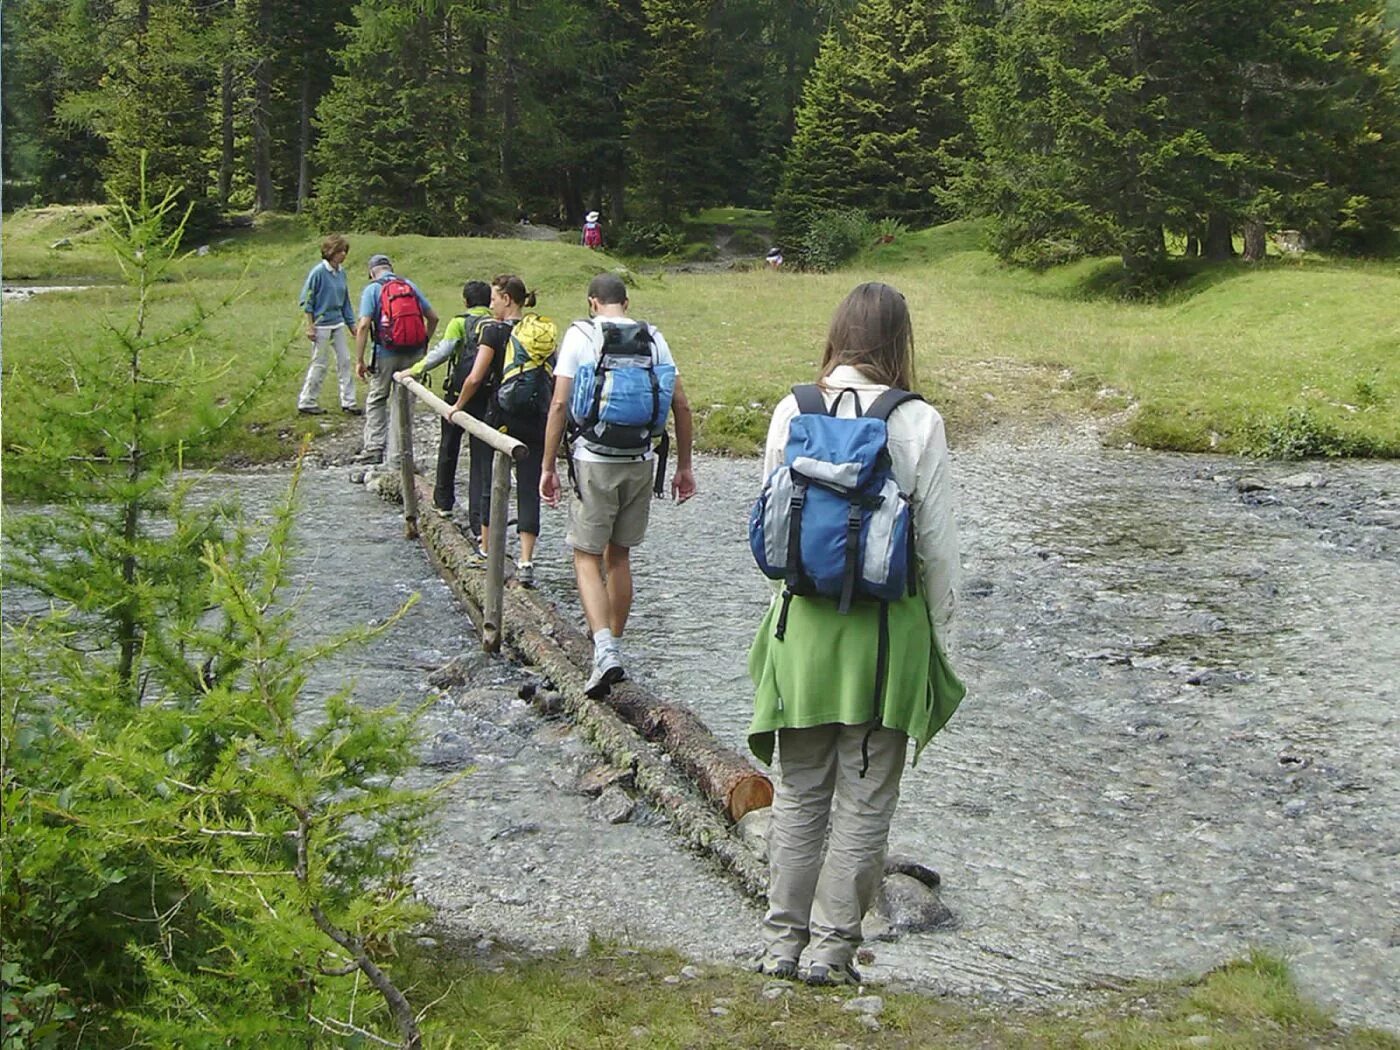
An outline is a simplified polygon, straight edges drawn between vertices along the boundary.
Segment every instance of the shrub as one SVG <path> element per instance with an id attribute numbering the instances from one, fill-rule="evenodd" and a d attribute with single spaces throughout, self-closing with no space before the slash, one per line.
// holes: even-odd
<path id="1" fill-rule="evenodd" d="M 663 257 L 680 253 L 686 245 L 685 235 L 666 222 L 648 222 L 635 221 L 620 223 L 611 230 L 612 245 L 621 254 L 648 257 Z"/>
<path id="2" fill-rule="evenodd" d="M 1282 414 L 1256 422 L 1248 427 L 1245 434 L 1245 454 L 1266 458 L 1289 460 L 1316 457 L 1332 458 L 1363 454 L 1367 451 L 1359 440 L 1346 435 L 1332 423 L 1319 419 L 1308 408 L 1295 406 Z"/>
<path id="3" fill-rule="evenodd" d="M 800 251 L 800 263 L 808 269 L 824 273 L 833 270 L 854 258 L 862 249 L 870 245 L 878 235 L 877 226 L 864 211 L 857 209 L 831 209 L 814 212 L 807 222 Z"/>

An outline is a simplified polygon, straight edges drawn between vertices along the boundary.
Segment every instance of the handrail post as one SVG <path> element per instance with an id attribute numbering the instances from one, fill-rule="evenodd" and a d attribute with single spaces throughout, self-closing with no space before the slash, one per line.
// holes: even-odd
<path id="1" fill-rule="evenodd" d="M 490 504 L 490 520 L 488 535 L 486 596 L 482 627 L 483 647 L 488 652 L 499 652 L 503 631 L 503 602 L 506 532 L 513 460 L 508 454 L 497 451 L 493 457 L 493 475 Z"/>
<path id="2" fill-rule="evenodd" d="M 419 538 L 417 489 L 414 483 L 415 466 L 413 448 L 412 423 L 412 399 L 407 388 L 399 384 L 392 392 L 398 403 L 397 422 L 400 459 L 400 475 L 406 539 L 415 539 Z"/>
<path id="3" fill-rule="evenodd" d="M 403 400 L 396 405 L 391 396 L 391 407 L 398 407 L 398 421 L 390 429 L 399 437 L 402 450 L 401 474 L 407 538 L 418 537 L 418 514 L 413 462 L 410 395 L 428 405 L 437 414 L 486 444 L 493 450 L 493 482 L 491 496 L 487 562 L 486 601 L 482 614 L 481 632 L 483 649 L 498 653 L 502 642 L 506 531 L 512 464 L 527 454 L 527 446 L 522 442 L 449 405 L 406 373 L 395 377 Z"/>

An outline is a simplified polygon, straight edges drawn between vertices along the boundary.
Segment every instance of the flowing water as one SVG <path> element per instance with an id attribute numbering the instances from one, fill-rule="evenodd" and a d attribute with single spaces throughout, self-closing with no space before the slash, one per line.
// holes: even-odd
<path id="1" fill-rule="evenodd" d="M 1260 946 L 1286 954 L 1306 991 L 1348 1020 L 1400 1030 L 1400 741 L 1395 710 L 1400 676 L 1400 464 L 1261 465 L 1226 459 L 1107 451 L 1073 440 L 1029 447 L 982 445 L 955 455 L 965 572 L 953 659 L 971 690 L 962 709 L 906 776 L 891 847 L 937 866 L 958 927 L 877 946 L 873 977 L 977 995 L 1067 995 L 1104 977 L 1164 977 L 1201 970 Z M 549 947 L 578 944 L 592 932 L 674 947 L 699 958 L 729 958 L 756 945 L 758 912 L 707 861 L 686 852 L 658 819 L 607 825 L 573 786 L 593 759 L 565 725 L 542 720 L 514 695 L 524 672 L 496 658 L 472 657 L 465 689 L 436 693 L 426 679 L 447 658 L 474 650 L 471 627 L 391 509 L 335 469 L 309 470 L 303 482 L 293 584 L 307 636 L 387 617 L 413 592 L 420 601 L 374 645 L 317 670 L 310 689 L 324 694 L 350 679 L 363 703 L 432 701 L 425 714 L 422 783 L 467 769 L 443 794 L 441 829 L 423 852 L 419 884 L 447 927 Z M 684 506 L 656 503 L 649 540 L 634 555 L 638 595 L 625 645 L 631 673 L 662 694 L 691 705 L 724 741 L 742 749 L 748 711 L 747 646 L 770 592 L 751 564 L 743 529 L 748 503 L 759 483 L 757 462 L 703 458 L 696 465 L 701 494 Z M 545 592 L 576 612 L 562 511 L 547 512 L 536 569 Z M 255 516 L 286 489 L 284 474 L 219 477 Z"/>

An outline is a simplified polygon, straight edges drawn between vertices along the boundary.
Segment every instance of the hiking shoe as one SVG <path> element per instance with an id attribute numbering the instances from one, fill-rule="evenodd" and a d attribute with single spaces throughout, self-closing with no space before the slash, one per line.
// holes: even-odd
<path id="1" fill-rule="evenodd" d="M 623 680 L 625 673 L 616 650 L 609 648 L 603 650 L 600 656 L 596 657 L 593 672 L 585 684 L 584 691 L 589 698 L 598 699 L 609 694 L 613 685 Z"/>
<path id="2" fill-rule="evenodd" d="M 298 413 L 306 415 L 318 415 L 325 414 L 326 410 L 318 406 L 298 406 Z"/>
<path id="3" fill-rule="evenodd" d="M 452 520 L 452 510 L 445 510 L 433 504 L 432 508 L 433 512 L 440 518 L 447 520 Z"/>
<path id="4" fill-rule="evenodd" d="M 382 448 L 368 448 L 363 449 L 352 458 L 352 462 L 360 464 L 378 464 L 383 461 L 384 451 Z"/>
<path id="5" fill-rule="evenodd" d="M 863 983 L 863 978 L 850 962 L 840 966 L 834 967 L 827 964 L 813 963 L 808 969 L 807 984 L 815 986 L 831 986 L 858 985 Z"/>
<path id="6" fill-rule="evenodd" d="M 342 406 L 341 411 L 345 414 L 355 416 L 363 416 L 363 409 L 357 406 L 352 405 L 350 406 Z"/>
<path id="7" fill-rule="evenodd" d="M 758 972 L 762 975 L 784 980 L 796 980 L 798 976 L 798 964 L 796 960 L 768 956 L 759 965 Z"/>
<path id="8" fill-rule="evenodd" d="M 516 571 L 516 577 L 518 582 L 525 587 L 534 587 L 534 570 L 532 562 L 517 562 Z"/>

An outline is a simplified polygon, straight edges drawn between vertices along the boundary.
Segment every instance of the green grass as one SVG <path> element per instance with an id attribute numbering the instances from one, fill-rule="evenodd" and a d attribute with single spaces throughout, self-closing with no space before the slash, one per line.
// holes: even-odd
<path id="1" fill-rule="evenodd" d="M 458 1050 L 646 1047 L 665 1048 L 823 1048 L 843 1043 L 864 1048 L 1128 1048 L 1150 1050 L 1191 1047 L 1193 1037 L 1207 1036 L 1209 1047 L 1254 1050 L 1325 1047 L 1373 1050 L 1400 1050 L 1400 1040 L 1379 1031 L 1339 1029 L 1324 1012 L 1300 998 L 1281 961 L 1259 954 L 1196 979 L 1128 987 L 1095 995 L 1091 1006 L 1012 1009 L 874 988 L 885 1000 L 879 1031 L 868 1031 L 854 1014 L 841 1008 L 855 991 L 814 990 L 792 984 L 790 994 L 769 1001 L 761 993 L 774 982 L 731 968 L 704 967 L 698 978 L 665 983 L 684 963 L 677 956 L 596 945 L 584 957 L 552 956 L 508 963 L 498 972 L 439 953 L 410 955 L 398 979 L 410 985 L 414 1003 L 438 1001 L 425 1022 L 426 1046 Z"/>
<path id="2" fill-rule="evenodd" d="M 978 224 L 960 222 L 897 236 L 833 275 L 751 271 L 633 276 L 633 313 L 661 325 L 675 350 L 698 418 L 700 447 L 748 455 L 760 447 L 771 408 L 792 384 L 814 377 L 827 324 L 835 305 L 859 280 L 886 279 L 906 293 L 913 311 L 921 387 L 946 415 L 954 444 L 993 430 L 1098 418 L 1111 424 L 1110 440 L 1168 449 L 1400 456 L 1400 269 L 1393 263 L 1339 261 L 1312 255 L 1260 265 L 1179 266 L 1164 297 L 1152 302 L 1122 301 L 1114 260 L 1086 260 L 1040 274 L 1003 267 L 982 249 Z M 300 433 L 358 426 L 337 416 L 310 422 L 295 414 L 295 395 L 308 358 L 295 299 L 306 270 L 315 261 L 321 233 L 288 216 L 263 216 L 255 228 L 212 237 L 210 253 L 180 264 L 180 282 L 158 291 L 156 323 L 180 317 L 191 294 L 209 303 L 243 288 L 243 298 L 212 322 L 200 347 L 204 358 L 232 366 L 223 377 L 208 363 L 209 387 L 225 397 L 282 354 L 269 385 L 255 397 L 247 416 L 212 448 L 213 459 L 256 461 L 284 457 Z M 384 251 L 424 289 L 444 317 L 459 310 L 462 281 L 511 270 L 540 292 L 540 309 L 562 322 L 582 314 L 586 281 L 609 259 L 575 245 L 498 239 L 446 239 L 352 234 L 351 276 L 357 294 L 369 252 Z M 5 307 L 6 448 L 23 447 L 43 424 L 42 392 L 67 380 L 58 357 L 65 348 L 106 346 L 100 322 L 126 323 L 130 295 L 117 287 L 45 296 Z M 5 277 L 117 279 L 94 228 L 98 209 L 45 208 L 17 212 L 4 222 Z M 695 219 L 756 227 L 765 214 L 714 208 Z M 72 239 L 67 249 L 48 248 L 61 235 Z"/>

